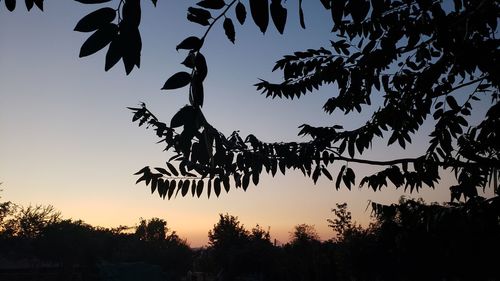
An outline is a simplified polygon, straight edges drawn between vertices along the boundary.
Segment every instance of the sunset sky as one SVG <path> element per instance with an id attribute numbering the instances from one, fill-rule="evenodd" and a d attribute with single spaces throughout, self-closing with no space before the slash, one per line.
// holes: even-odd
<path id="1" fill-rule="evenodd" d="M 140 218 L 160 217 L 167 220 L 169 226 L 194 247 L 207 243 L 207 233 L 217 221 L 219 212 L 237 216 L 247 228 L 259 225 L 270 228 L 272 237 L 283 243 L 287 241 L 294 225 L 305 223 L 315 226 L 322 239 L 332 238 L 333 234 L 326 221 L 336 203 L 347 202 L 355 220 L 364 225 L 368 223 L 370 210 L 366 208 L 369 200 L 384 203 L 396 202 L 402 194 L 442 202 L 449 200 L 448 186 L 454 182 L 447 175 L 435 191 L 427 188 L 415 195 L 389 187 L 382 192 L 373 192 L 366 188 L 336 191 L 333 183 L 321 178 L 316 186 L 298 172 L 272 178 L 264 175 L 258 187 L 251 185 L 247 191 L 235 190 L 210 198 L 179 197 L 170 201 L 161 199 L 142 183 L 136 185 L 134 173 L 145 166 L 162 167 L 171 154 L 164 152 L 153 131 L 144 129 L 131 122 L 132 114 L 126 108 L 144 102 L 155 115 L 167 123 L 176 111 L 188 102 L 187 89 L 166 92 L 159 89 L 170 75 L 185 69 L 181 63 L 186 53 L 175 51 L 175 46 L 187 36 L 204 34 L 205 28 L 186 21 L 187 5 L 196 1 L 160 1 L 155 9 L 150 1 L 142 1 L 143 10 L 141 30 L 143 44 L 141 66 L 127 77 L 121 62 L 108 72 L 104 71 L 105 50 L 86 58 L 78 58 L 80 46 L 90 34 L 74 32 L 73 28 L 80 18 L 99 7 L 117 5 L 118 1 L 100 5 L 85 5 L 72 1 L 45 1 L 45 12 L 34 9 L 27 13 L 23 0 L 18 2 L 18 8 L 10 14 L 0 2 L 0 166 L 1 198 L 21 205 L 36 204 L 53 205 L 66 218 L 81 219 L 90 224 L 108 227 L 137 224 Z M 287 53 L 329 45 L 331 25 L 328 12 L 321 8 L 319 1 L 303 1 L 307 30 L 300 29 L 296 1 L 287 1 L 288 19 L 284 36 L 279 35 L 271 22 L 264 36 L 253 23 L 249 11 L 243 28 L 235 20 L 236 40 L 235 46 L 226 38 L 220 25 L 213 29 L 207 39 L 203 49 L 208 62 L 209 72 L 205 85 L 204 113 L 210 123 L 227 135 L 238 129 L 243 136 L 252 133 L 265 141 L 306 141 L 298 136 L 298 126 L 304 123 L 317 126 L 339 124 L 351 129 L 365 122 L 367 115 L 327 115 L 320 108 L 330 96 L 336 95 L 335 88 L 326 87 L 299 100 L 270 100 L 259 94 L 252 85 L 262 78 L 279 81 L 280 73 L 271 73 L 274 62 Z M 385 141 L 376 143 L 365 157 L 372 159 L 389 159 L 417 155 L 428 143 L 428 124 L 406 152 L 397 146 L 385 147 Z M 376 167 L 350 165 L 358 170 L 357 184 L 363 174 L 375 171 Z M 330 171 L 336 175 L 338 171 L 339 164 Z"/>

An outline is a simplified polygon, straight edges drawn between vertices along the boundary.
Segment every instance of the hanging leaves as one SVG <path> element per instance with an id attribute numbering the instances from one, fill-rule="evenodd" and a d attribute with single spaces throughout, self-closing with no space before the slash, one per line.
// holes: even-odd
<path id="1" fill-rule="evenodd" d="M 331 14 L 333 21 L 335 25 L 341 25 L 344 11 L 345 7 L 345 4 L 346 0 L 332 0 L 331 5 Z"/>
<path id="2" fill-rule="evenodd" d="M 122 8 L 122 21 L 119 23 L 122 25 L 127 26 L 131 28 L 136 28 L 139 26 L 141 19 L 141 11 L 140 0 L 126 0 Z"/>
<path id="3" fill-rule="evenodd" d="M 469 101 L 476 100 L 473 95 L 462 105 L 457 104 L 450 91 L 463 83 L 476 84 L 476 93 L 489 91 L 493 83 L 490 77 L 495 64 L 489 62 L 495 51 L 485 52 L 491 48 L 480 42 L 497 18 L 487 19 L 480 30 L 476 30 L 477 38 L 465 38 L 471 42 L 459 46 L 468 57 L 457 52 L 452 61 L 440 45 L 449 43 L 450 47 L 457 48 L 457 42 L 463 43 L 464 27 L 446 26 L 447 37 L 461 39 L 455 41 L 433 35 L 440 22 L 454 22 L 467 7 L 463 6 L 454 13 L 444 9 L 439 1 L 427 7 L 430 13 L 423 18 L 420 2 L 415 5 L 404 5 L 397 1 L 371 0 L 320 0 L 324 8 L 330 10 L 334 25 L 332 31 L 338 39 L 330 45 L 334 51 L 323 48 L 295 52 L 278 61 L 273 70 L 283 70 L 283 83 L 271 83 L 263 80 L 255 86 L 269 97 L 294 98 L 314 91 L 327 84 L 335 84 L 340 92 L 326 102 L 324 109 L 329 113 L 339 110 L 346 113 L 371 105 L 371 90 L 382 93 L 383 103 L 364 126 L 348 130 L 339 126 L 323 127 L 302 126 L 300 134 L 312 138 L 312 142 L 296 143 L 264 143 L 252 135 L 243 139 L 235 132 L 228 138 L 206 123 L 201 112 L 204 99 L 203 82 L 207 74 L 207 63 L 199 51 L 204 43 L 200 38 L 193 36 L 186 38 L 176 48 L 190 51 L 182 64 L 191 71 L 176 73 L 166 81 L 163 89 L 175 89 L 189 85 L 189 105 L 177 112 L 170 122 L 170 128 L 144 109 L 135 109 L 133 120 L 154 127 L 158 136 L 177 154 L 173 159 L 180 161 L 179 169 L 184 181 L 178 183 L 177 191 L 185 196 L 184 186 L 188 184 L 192 194 L 199 197 L 203 189 L 203 181 L 208 179 L 206 195 L 210 196 L 212 180 L 216 196 L 220 195 L 222 184 L 226 192 L 230 187 L 229 178 L 234 178 L 234 185 L 246 190 L 251 182 L 258 184 L 262 170 L 274 176 L 279 169 L 284 175 L 287 170 L 299 170 L 316 183 L 322 175 L 333 182 L 333 174 L 326 167 L 335 160 L 363 162 L 362 154 L 372 145 L 374 138 L 388 136 L 390 144 L 397 142 L 404 148 L 428 116 L 433 115 L 437 122 L 436 130 L 431 134 L 431 144 L 422 163 L 415 163 L 415 171 L 408 168 L 410 161 L 402 163 L 404 173 L 394 169 L 384 171 L 365 178 L 361 181 L 376 189 L 391 183 L 397 186 L 410 187 L 411 192 L 424 184 L 432 186 L 439 178 L 435 162 L 446 163 L 455 152 L 465 161 L 481 166 L 481 159 L 492 151 L 470 152 L 485 143 L 497 143 L 496 139 L 479 142 L 477 132 L 464 134 L 471 130 L 465 117 L 472 114 Z M 231 42 L 235 42 L 234 22 L 226 14 L 228 6 L 222 1 L 205 0 L 188 9 L 188 19 L 203 25 L 213 25 L 214 21 L 220 19 L 226 36 Z M 288 13 L 281 0 L 249 0 L 253 20 L 261 32 L 266 33 L 270 14 L 278 33 L 284 33 Z M 343 165 L 335 181 L 337 190 L 342 183 L 350 190 L 355 183 L 354 170 Z M 125 42 L 118 44 L 121 34 L 111 41 L 106 60 L 107 69 L 120 59 L 120 46 L 126 46 Z M 163 194 L 165 182 L 146 172 L 141 179 Z M 238 1 L 231 1 L 235 6 L 236 18 L 241 25 L 246 21 L 246 6 Z M 300 27 L 305 28 L 302 0 L 298 0 Z M 472 170 L 458 180 L 478 174 L 485 175 Z M 393 65 L 399 65 L 399 72 L 387 71 Z M 225 10 L 212 18 L 212 12 L 219 9 Z M 483 71 L 486 76 L 475 76 Z M 466 168 L 459 166 L 456 173 Z M 166 193 L 170 194 L 170 181 Z M 94 26 L 86 29 L 100 30 Z M 481 127 L 477 131 L 488 131 Z M 196 175 L 196 180 L 188 179 Z"/>
<path id="4" fill-rule="evenodd" d="M 169 78 L 167 80 L 164 85 L 161 89 L 164 90 L 169 90 L 181 88 L 188 85 L 191 81 L 191 74 L 183 71 L 182 72 L 178 72 L 173 75 Z"/>
<path id="5" fill-rule="evenodd" d="M 120 24 L 120 33 L 119 38 L 115 39 L 119 41 L 117 47 L 120 49 L 123 61 L 127 76 L 133 70 L 134 66 L 140 67 L 140 59 L 142 47 L 142 42 L 140 34 L 138 27 L 130 27 Z"/>
<path id="6" fill-rule="evenodd" d="M 89 32 L 94 31 L 110 23 L 115 19 L 116 15 L 116 11 L 110 7 L 106 7 L 97 10 L 87 15 L 80 20 L 75 27 L 73 31 L 85 32 Z"/>
<path id="7" fill-rule="evenodd" d="M 272 0 L 270 7 L 270 11 L 273 22 L 275 26 L 280 34 L 283 34 L 286 22 L 287 16 L 287 11 L 281 4 L 281 0 Z"/>
<path id="8" fill-rule="evenodd" d="M 255 23 L 259 28 L 262 33 L 265 33 L 267 29 L 269 21 L 269 9 L 268 0 L 250 0 L 250 8 L 252 16 L 253 19 Z"/>
<path id="9" fill-rule="evenodd" d="M 227 37 L 234 45 L 235 42 L 235 31 L 233 23 L 231 19 L 229 18 L 225 18 L 223 25 L 224 30 Z"/>
<path id="10" fill-rule="evenodd" d="M 106 25 L 99 29 L 94 33 L 85 41 L 80 50 L 79 57 L 83 57 L 91 55 L 102 49 L 112 41 L 118 33 L 118 25 L 110 23 Z"/>

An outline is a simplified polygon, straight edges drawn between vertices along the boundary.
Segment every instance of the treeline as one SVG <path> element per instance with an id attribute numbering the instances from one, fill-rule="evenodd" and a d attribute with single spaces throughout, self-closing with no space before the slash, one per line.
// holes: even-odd
<path id="1" fill-rule="evenodd" d="M 64 280 L 70 280 L 71 272 L 78 271 L 82 280 L 104 280 L 101 272 L 103 264 L 141 263 L 157 266 L 164 274 L 166 280 L 387 280 L 499 280 L 496 257 L 500 251 L 500 201 L 497 197 L 489 199 L 475 197 L 464 203 L 444 204 L 427 204 L 421 200 L 402 198 L 399 203 L 388 206 L 372 204 L 373 220 L 367 228 L 354 223 L 346 204 L 337 204 L 332 211 L 332 218 L 326 220 L 335 237 L 326 241 L 320 240 L 313 226 L 305 224 L 295 226 L 290 235 L 290 241 L 283 245 L 274 245 L 270 231 L 258 225 L 250 229 L 245 228 L 235 215 L 221 214 L 218 221 L 208 233 L 209 244 L 201 249 L 193 249 L 173 231 L 168 228 L 165 220 L 157 218 L 141 219 L 136 227 L 101 228 L 89 225 L 81 221 L 64 219 L 51 206 L 17 206 L 9 202 L 0 203 L 0 263 L 31 260 L 56 266 L 62 275 L 68 274 Z"/>

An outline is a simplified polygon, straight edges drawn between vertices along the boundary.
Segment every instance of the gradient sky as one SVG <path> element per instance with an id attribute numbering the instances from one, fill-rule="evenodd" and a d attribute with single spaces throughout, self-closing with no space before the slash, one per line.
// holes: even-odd
<path id="1" fill-rule="evenodd" d="M 9 200 L 18 204 L 51 204 L 67 218 L 81 219 L 90 224 L 108 227 L 137 224 L 140 218 L 160 217 L 167 220 L 170 228 L 175 230 L 194 247 L 207 243 L 207 233 L 217 221 L 219 213 L 235 214 L 248 229 L 258 224 L 270 228 L 272 237 L 285 243 L 294 225 L 305 223 L 315 226 L 323 240 L 334 236 L 325 219 L 332 217 L 331 210 L 337 203 L 347 202 L 355 220 L 364 225 L 368 223 L 370 209 L 366 210 L 369 200 L 384 203 L 396 202 L 401 195 L 421 197 L 428 201 L 444 202 L 449 199 L 448 185 L 453 182 L 447 176 L 436 190 L 426 188 L 417 194 L 408 194 L 390 187 L 383 192 L 373 192 L 366 188 L 336 191 L 333 184 L 322 177 L 316 185 L 299 173 L 289 172 L 287 176 L 263 177 L 258 187 L 251 185 L 247 191 L 235 190 L 207 199 L 205 193 L 201 199 L 186 197 L 169 201 L 150 194 L 149 187 L 134 184 L 137 178 L 132 174 L 147 165 L 161 167 L 170 156 L 157 141 L 153 131 L 142 128 L 131 122 L 132 113 L 125 108 L 145 102 L 150 110 L 167 124 L 176 111 L 188 102 L 187 89 L 166 92 L 159 89 L 172 73 L 186 69 L 179 63 L 184 59 L 185 53 L 175 51 L 175 46 L 188 35 L 202 35 L 205 29 L 184 19 L 188 4 L 196 1 L 159 1 L 155 9 L 150 1 L 144 1 L 141 28 L 143 46 L 141 68 L 126 76 L 121 62 L 109 72 L 104 72 L 104 51 L 83 59 L 78 58 L 80 46 L 90 34 L 74 32 L 73 28 L 81 17 L 103 5 L 85 5 L 72 1 L 45 1 L 45 13 L 34 9 L 27 13 L 22 0 L 14 13 L 8 13 L 3 5 L 0 9 L 0 180 L 3 184 L 2 200 Z M 275 61 L 290 52 L 329 45 L 331 23 L 328 12 L 321 9 L 319 1 L 304 1 L 307 30 L 301 30 L 298 23 L 297 1 L 287 1 L 288 21 L 284 36 L 280 36 L 272 24 L 264 36 L 252 22 L 249 13 L 243 29 L 236 21 L 236 44 L 229 43 L 219 25 L 211 31 L 203 50 L 208 62 L 209 74 L 205 84 L 205 99 L 204 112 L 209 122 L 227 135 L 238 129 L 244 136 L 251 133 L 266 141 L 300 141 L 297 127 L 302 124 L 321 125 L 342 124 L 349 128 L 362 124 L 366 115 L 353 116 L 327 115 L 320 109 L 327 98 L 335 94 L 335 88 L 325 88 L 296 101 L 267 99 L 256 92 L 252 85 L 260 78 L 279 80 L 279 73 L 270 73 Z M 424 128 L 422 137 L 417 138 L 406 152 L 395 146 L 376 145 L 365 157 L 387 159 L 416 155 L 428 142 Z M 375 171 L 375 167 L 350 165 L 359 171 L 357 183 L 363 174 Z"/>

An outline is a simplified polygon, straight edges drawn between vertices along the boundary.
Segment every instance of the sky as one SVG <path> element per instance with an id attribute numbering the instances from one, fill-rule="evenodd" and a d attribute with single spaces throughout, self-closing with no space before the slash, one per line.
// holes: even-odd
<path id="1" fill-rule="evenodd" d="M 94 226 L 113 227 L 121 225 L 135 226 L 141 218 L 159 217 L 167 220 L 168 226 L 195 247 L 207 244 L 207 231 L 212 228 L 221 213 L 235 215 L 249 229 L 257 224 L 270 229 L 272 238 L 281 243 L 287 242 L 294 226 L 303 223 L 314 225 L 321 238 L 325 240 L 335 236 L 325 220 L 333 217 L 331 210 L 338 203 L 347 202 L 354 220 L 365 226 L 369 223 L 370 210 L 367 206 L 370 200 L 387 204 L 397 202 L 400 196 L 421 197 L 429 202 L 449 201 L 449 185 L 454 183 L 450 176 L 445 176 L 442 183 L 435 190 L 427 188 L 413 195 L 390 187 L 376 193 L 365 187 L 336 190 L 333 183 L 322 177 L 315 186 L 311 179 L 303 177 L 300 173 L 289 172 L 286 176 L 263 176 L 258 186 L 251 185 L 247 191 L 233 189 L 217 198 L 178 197 L 170 201 L 161 199 L 142 183 L 136 185 L 137 176 L 132 175 L 144 166 L 163 167 L 170 154 L 164 152 L 153 131 L 144 129 L 131 122 L 132 114 L 126 107 L 138 106 L 141 101 L 161 120 L 167 123 L 177 110 L 188 103 L 187 88 L 169 92 L 160 90 L 167 78 L 185 68 L 180 64 L 186 54 L 174 47 L 189 35 L 201 36 L 206 28 L 186 21 L 187 6 L 198 1 L 159 1 L 155 9 L 150 1 L 142 1 L 142 20 L 140 29 L 143 43 L 141 67 L 127 76 L 121 62 L 108 72 L 104 71 L 105 49 L 87 58 L 78 58 L 80 46 L 90 34 L 74 32 L 73 28 L 81 17 L 100 7 L 117 5 L 119 1 L 98 5 L 85 5 L 72 1 L 45 1 L 44 13 L 35 8 L 28 13 L 21 0 L 15 12 L 9 13 L 2 4 L 0 10 L 0 165 L 1 199 L 25 206 L 32 204 L 53 205 L 65 218 L 80 219 Z M 302 30 L 298 22 L 297 1 L 287 1 L 288 19 L 284 35 L 279 35 L 271 22 L 264 36 L 252 22 L 249 10 L 246 24 L 241 27 L 232 14 L 236 29 L 236 45 L 229 42 L 219 24 L 210 32 L 202 51 L 207 59 L 209 72 L 205 85 L 204 114 L 210 123 L 227 135 L 238 129 L 242 136 L 252 133 L 264 141 L 305 141 L 297 135 L 299 125 L 306 123 L 317 126 L 340 124 L 352 128 L 363 124 L 368 115 L 327 115 L 321 109 L 324 102 L 335 93 L 336 88 L 323 88 L 298 100 L 267 99 L 256 91 L 253 85 L 261 78 L 279 82 L 280 73 L 271 73 L 274 62 L 290 52 L 329 45 L 331 24 L 328 12 L 321 9 L 319 1 L 304 1 L 306 30 Z M 429 143 L 426 132 L 431 128 L 428 124 L 405 152 L 395 145 L 387 148 L 380 141 L 366 154 L 367 158 L 384 160 L 415 155 Z M 357 183 L 363 174 L 375 171 L 373 166 L 350 165 L 358 171 Z M 340 163 L 331 170 L 336 175 Z"/>

